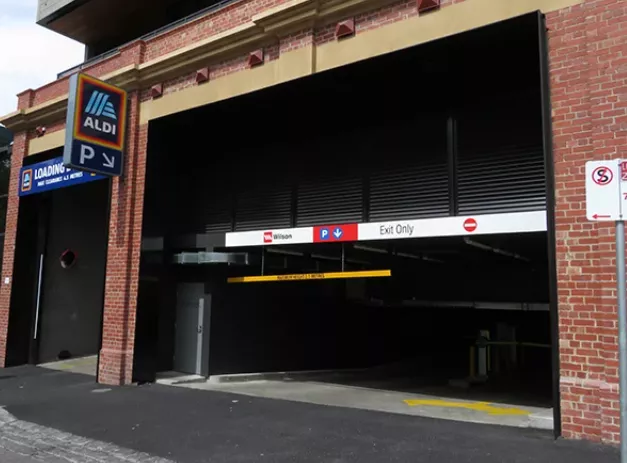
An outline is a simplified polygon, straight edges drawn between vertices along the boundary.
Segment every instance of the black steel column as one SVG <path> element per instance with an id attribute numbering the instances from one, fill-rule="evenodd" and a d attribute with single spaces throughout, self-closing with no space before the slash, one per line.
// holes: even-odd
<path id="1" fill-rule="evenodd" d="M 555 196 L 554 165 L 552 130 L 552 110 L 550 94 L 550 83 L 548 41 L 545 17 L 542 13 L 538 13 L 539 57 L 543 135 L 543 147 L 545 166 L 547 201 L 546 207 L 547 213 L 547 231 L 548 241 L 547 245 L 549 268 L 549 296 L 552 354 L 552 372 L 554 427 L 554 434 L 556 438 L 561 436 L 560 380 L 559 337 L 559 328 L 556 251 Z"/>

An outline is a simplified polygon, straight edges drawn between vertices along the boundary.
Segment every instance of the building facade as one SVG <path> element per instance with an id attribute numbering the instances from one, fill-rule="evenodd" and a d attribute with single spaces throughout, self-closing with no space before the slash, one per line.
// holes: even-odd
<path id="1" fill-rule="evenodd" d="M 13 135 L 5 128 L 0 126 L 0 171 L 2 175 L 0 187 L 0 215 L 1 219 L 0 224 L 0 228 L 2 239 L 4 236 L 6 211 L 6 207 L 8 199 L 8 188 L 10 168 L 10 163 L 12 148 L 12 143 Z"/>
<path id="2" fill-rule="evenodd" d="M 9 365 L 8 351 L 20 343 L 11 340 L 12 325 L 28 324 L 12 312 L 29 305 L 16 294 L 32 287 L 17 284 L 22 230 L 41 219 L 26 217 L 24 198 L 18 195 L 22 166 L 57 155 L 64 144 L 69 75 L 79 71 L 124 88 L 129 92 L 128 135 L 123 177 L 111 180 L 109 192 L 93 193 L 111 201 L 102 259 L 104 294 L 102 305 L 98 381 L 107 384 L 129 384 L 137 374 L 140 350 L 161 349 L 162 345 L 138 344 L 136 337 L 148 328 L 150 317 L 137 312 L 142 299 L 140 274 L 148 267 L 143 254 L 152 245 L 161 250 L 244 248 L 262 246 L 287 237 L 287 244 L 312 241 L 289 241 L 301 233 L 322 232 L 314 227 L 337 223 L 389 223 L 396 227 L 395 219 L 464 218 L 464 227 L 469 234 L 497 213 L 505 214 L 492 233 L 545 231 L 548 238 L 547 302 L 551 307 L 552 377 L 558 435 L 614 443 L 619 440 L 618 370 L 615 252 L 612 224 L 588 222 L 585 215 L 584 162 L 622 157 L 627 150 L 627 4 L 617 0 L 322 0 L 237 0 L 218 3 L 126 1 L 40 1 L 39 23 L 87 44 L 86 62 L 45 86 L 19 93 L 17 111 L 0 119 L 14 134 L 0 295 L 0 363 Z M 377 91 L 393 91 L 393 81 L 381 90 L 376 80 L 349 99 L 338 95 L 314 121 L 306 116 L 311 100 L 303 99 L 300 111 L 297 102 L 304 93 L 292 92 L 291 113 L 273 114 L 275 132 L 257 133 L 252 128 L 271 111 L 272 101 L 258 102 L 258 109 L 245 109 L 227 126 L 219 122 L 234 110 L 209 111 L 230 100 L 271 91 L 278 99 L 286 85 L 304 85 L 350 67 L 353 77 L 328 77 L 327 93 L 342 83 L 347 93 L 364 76 L 377 72 L 356 67 L 398 52 L 447 42 L 451 48 L 431 52 L 440 57 L 463 57 L 469 71 L 450 75 L 443 89 L 430 79 L 402 80 L 416 106 L 425 105 L 433 115 L 441 109 L 436 97 L 457 92 L 478 108 L 488 100 L 478 92 L 501 91 L 513 96 L 522 84 L 504 70 L 495 59 L 487 59 L 494 41 L 483 49 L 454 52 L 454 38 L 518 20 L 528 22 L 538 57 L 535 87 L 529 90 L 538 103 L 536 140 L 546 186 L 536 204 L 523 193 L 533 190 L 532 182 L 524 186 L 516 208 L 464 213 L 463 197 L 449 210 L 393 215 L 376 212 L 375 177 L 369 177 L 367 216 L 323 215 L 318 219 L 265 223 L 238 228 L 235 218 L 224 228 L 188 228 L 199 236 L 223 236 L 217 246 L 155 245 L 146 230 L 159 229 L 153 236 L 167 236 L 156 211 L 147 172 L 151 170 L 151 153 L 165 147 L 158 175 L 183 177 L 196 168 L 213 169 L 195 162 L 178 170 L 166 160 L 190 156 L 201 147 L 207 158 L 220 150 L 239 157 L 238 142 L 253 137 L 245 151 L 254 151 L 264 139 L 288 137 L 281 127 L 299 131 L 300 143 L 313 137 L 328 120 L 344 120 L 360 116 L 354 105 L 369 101 Z M 467 86 L 473 61 L 477 67 L 494 66 L 491 71 Z M 497 130 L 500 135 L 526 124 L 522 115 Z M 187 113 L 189 118 L 165 127 L 166 118 Z M 442 129 L 454 134 L 454 122 L 444 116 Z M 515 40 L 508 36 L 500 46 L 518 51 Z M 536 227 L 537 211 L 546 211 L 546 222 Z M 295 198 L 299 213 L 307 209 L 307 200 Z M 106 28 L 110 20 L 125 25 L 115 30 Z M 359 225 L 359 236 L 370 236 L 367 226 Z M 145 281 L 161 281 L 159 273 L 146 276 Z M 438 188 L 436 182 L 421 194 L 425 197 Z M 464 182 L 450 186 L 462 196 Z M 512 165 L 523 166 L 527 160 L 513 157 Z M 23 270 L 36 281 L 37 269 Z M 260 156 L 283 152 L 276 146 Z M 395 145 L 383 135 L 381 147 Z M 200 202 L 212 205 L 217 193 Z M 182 224 L 189 215 L 181 214 L 175 221 Z M 178 192 L 187 188 L 184 182 L 176 185 Z M 267 229 L 291 230 L 274 234 Z M 317 204 L 331 204 L 320 197 Z M 486 138 L 499 138 L 493 131 Z"/>

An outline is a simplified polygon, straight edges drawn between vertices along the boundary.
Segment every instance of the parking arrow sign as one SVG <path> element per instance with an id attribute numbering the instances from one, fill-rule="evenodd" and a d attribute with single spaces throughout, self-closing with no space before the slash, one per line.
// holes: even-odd
<path id="1" fill-rule="evenodd" d="M 108 157 L 107 154 L 103 152 L 102 155 L 104 158 L 103 166 L 109 168 L 115 168 L 115 159 L 112 155 L 112 157 Z"/>
<path id="2" fill-rule="evenodd" d="M 342 224 L 340 225 L 325 225 L 315 226 L 313 230 L 313 243 L 332 242 L 337 242 L 358 241 L 358 228 L 357 224 Z"/>

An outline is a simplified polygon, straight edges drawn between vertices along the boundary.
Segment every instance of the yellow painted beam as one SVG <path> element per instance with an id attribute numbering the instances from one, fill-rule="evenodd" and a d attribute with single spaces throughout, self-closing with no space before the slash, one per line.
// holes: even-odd
<path id="1" fill-rule="evenodd" d="M 64 146 L 66 133 L 65 128 L 51 133 L 44 136 L 40 138 L 34 138 L 29 141 L 28 155 L 33 155 L 48 151 L 53 149 L 62 147 Z"/>
<path id="2" fill-rule="evenodd" d="M 391 270 L 375 270 L 373 271 L 336 272 L 324 273 L 314 273 L 300 274 L 278 275 L 249 276 L 239 277 L 232 277 L 227 279 L 227 283 L 247 283 L 268 282 L 291 281 L 317 280 L 336 279 L 370 278 L 381 277 L 391 277 Z"/>
<path id="3" fill-rule="evenodd" d="M 526 416 L 532 414 L 529 411 L 516 408 L 499 406 L 495 406 L 488 402 L 456 402 L 432 399 L 420 400 L 412 400 L 403 401 L 409 406 L 429 406 L 447 408 L 461 408 L 486 413 L 490 415 L 504 415 Z"/>

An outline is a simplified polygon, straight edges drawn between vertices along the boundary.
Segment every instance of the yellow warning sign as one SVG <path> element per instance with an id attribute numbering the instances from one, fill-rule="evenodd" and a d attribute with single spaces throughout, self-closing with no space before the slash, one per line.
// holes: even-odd
<path id="1" fill-rule="evenodd" d="M 373 271 L 336 272 L 324 273 L 312 273 L 300 274 L 278 275 L 249 276 L 239 277 L 232 277 L 227 279 L 227 283 L 246 283 L 267 282 L 290 281 L 316 280 L 335 279 L 367 278 L 384 277 L 391 277 L 391 270 L 375 270 Z"/>

